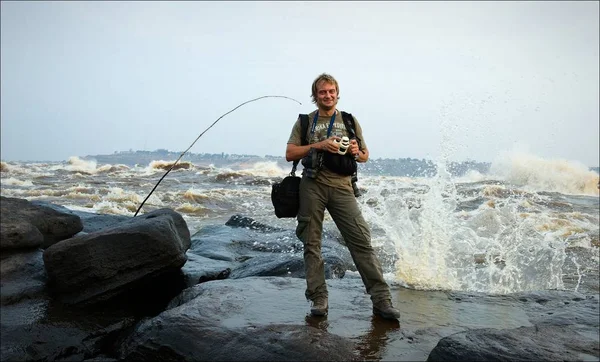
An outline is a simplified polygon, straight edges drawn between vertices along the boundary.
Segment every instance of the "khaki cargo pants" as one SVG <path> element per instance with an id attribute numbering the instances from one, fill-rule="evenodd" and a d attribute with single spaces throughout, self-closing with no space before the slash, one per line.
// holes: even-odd
<path id="1" fill-rule="evenodd" d="M 327 209 L 343 237 L 367 291 L 371 295 L 371 299 L 374 304 L 386 299 L 391 300 L 390 288 L 383 278 L 381 265 L 372 248 L 369 228 L 361 213 L 354 195 L 353 191 L 325 185 L 307 177 L 302 177 L 300 185 L 300 206 L 297 218 L 298 222 L 296 234 L 303 243 L 304 247 L 304 259 L 307 288 L 305 292 L 306 299 L 312 300 L 319 296 L 328 296 L 327 286 L 325 280 L 324 265 L 321 250 L 323 222 L 325 209 Z"/>

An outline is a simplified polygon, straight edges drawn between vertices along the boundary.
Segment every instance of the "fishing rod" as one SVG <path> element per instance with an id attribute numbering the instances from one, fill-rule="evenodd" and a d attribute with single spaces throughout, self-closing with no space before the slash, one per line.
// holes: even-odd
<path id="1" fill-rule="evenodd" d="M 211 128 L 221 119 L 225 116 L 246 104 L 252 102 L 265 98 L 283 98 L 291 100 L 296 102 L 301 105 L 303 104 L 296 99 L 285 96 L 275 95 L 267 95 L 252 99 L 244 102 L 240 104 L 231 110 L 226 113 L 222 115 L 200 134 L 194 141 L 186 150 L 182 152 L 178 159 L 174 162 L 163 176 L 159 180 L 147 196 L 143 201 L 135 213 L 134 216 L 135 218 L 145 203 L 161 182 L 174 167 L 185 154 L 189 151 L 202 135 L 203 135 Z"/>

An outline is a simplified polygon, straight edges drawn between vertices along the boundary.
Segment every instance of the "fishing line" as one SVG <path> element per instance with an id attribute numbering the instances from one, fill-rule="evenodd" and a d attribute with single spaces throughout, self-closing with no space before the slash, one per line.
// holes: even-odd
<path id="1" fill-rule="evenodd" d="M 159 180 L 147 196 L 143 201 L 135 213 L 134 216 L 135 218 L 147 200 L 155 190 L 161 182 L 174 167 L 185 154 L 186 152 L 190 150 L 200 137 L 216 124 L 220 119 L 244 105 L 248 103 L 253 102 L 265 98 L 283 98 L 291 100 L 296 102 L 301 105 L 303 104 L 296 99 L 285 96 L 275 95 L 267 95 L 252 99 L 244 102 L 240 104 L 231 110 L 226 113 L 222 115 L 215 121 L 197 137 L 191 145 L 184 151 L 183 151 L 179 157 L 171 166 L 167 171 Z"/>

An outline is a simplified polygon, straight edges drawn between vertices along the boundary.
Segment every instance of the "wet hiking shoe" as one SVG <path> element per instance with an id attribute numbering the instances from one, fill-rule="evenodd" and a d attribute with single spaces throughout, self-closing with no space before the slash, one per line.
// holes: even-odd
<path id="1" fill-rule="evenodd" d="M 328 309 L 328 301 L 327 297 L 316 297 L 312 302 L 311 310 L 311 314 L 314 316 L 323 316 L 327 315 Z"/>
<path id="2" fill-rule="evenodd" d="M 373 305 L 373 313 L 382 317 L 385 319 L 396 320 L 400 319 L 400 312 L 393 307 L 392 303 L 388 299 L 383 301 L 376 304 L 378 305 Z"/>

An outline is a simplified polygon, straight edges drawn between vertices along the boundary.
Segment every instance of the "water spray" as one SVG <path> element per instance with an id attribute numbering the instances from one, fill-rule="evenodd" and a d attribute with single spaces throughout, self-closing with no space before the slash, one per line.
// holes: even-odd
<path id="1" fill-rule="evenodd" d="M 135 218 L 145 203 L 161 182 L 180 160 L 193 146 L 198 140 L 204 134 L 217 123 L 220 119 L 244 105 L 251 102 L 266 98 L 283 98 L 291 100 L 296 102 L 301 105 L 303 104 L 296 99 L 285 96 L 275 95 L 267 95 L 252 99 L 244 102 L 240 104 L 231 110 L 222 115 L 200 134 L 194 141 L 186 150 L 182 152 L 178 159 L 174 162 L 166 172 L 159 180 L 147 196 L 143 201 L 135 213 L 134 216 Z"/>

